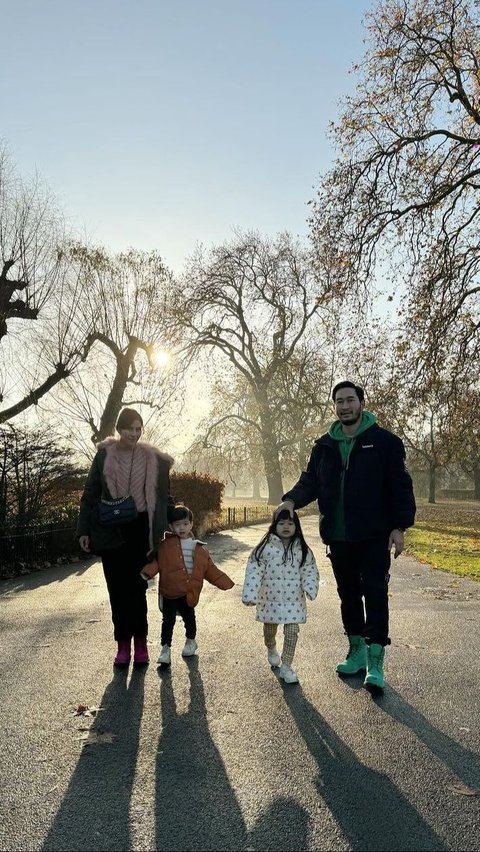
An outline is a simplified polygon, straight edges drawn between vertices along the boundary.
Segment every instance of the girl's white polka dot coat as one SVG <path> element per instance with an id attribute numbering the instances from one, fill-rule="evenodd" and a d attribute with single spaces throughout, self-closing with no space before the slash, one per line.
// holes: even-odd
<path id="1" fill-rule="evenodd" d="M 306 596 L 312 600 L 316 598 L 319 586 L 319 574 L 313 553 L 309 547 L 305 563 L 301 567 L 302 552 L 300 540 L 296 539 L 291 549 L 285 551 L 282 539 L 271 533 L 258 562 L 252 550 L 247 564 L 241 601 L 246 604 L 256 603 L 256 619 L 261 622 L 278 624 L 305 623 L 307 615 Z"/>

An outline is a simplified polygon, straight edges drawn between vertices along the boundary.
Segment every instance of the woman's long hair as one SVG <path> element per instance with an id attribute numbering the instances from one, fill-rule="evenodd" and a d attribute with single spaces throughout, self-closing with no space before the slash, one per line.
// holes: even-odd
<path id="1" fill-rule="evenodd" d="M 302 557 L 300 567 L 304 564 L 309 549 L 304 537 L 298 514 L 294 510 L 293 515 L 293 519 L 295 526 L 295 533 L 289 540 L 287 547 L 285 548 L 284 561 L 286 562 L 289 551 L 292 552 L 294 542 L 298 539 L 300 541 L 302 552 Z M 274 511 L 269 528 L 256 547 L 253 552 L 255 559 L 259 562 L 262 553 L 271 535 L 276 535 L 276 527 L 279 520 L 283 520 L 290 516 L 289 510 L 283 510 L 276 516 Z"/>

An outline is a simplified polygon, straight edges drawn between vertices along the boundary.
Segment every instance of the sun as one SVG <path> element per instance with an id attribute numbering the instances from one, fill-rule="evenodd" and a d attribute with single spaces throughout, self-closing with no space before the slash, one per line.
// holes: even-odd
<path id="1" fill-rule="evenodd" d="M 158 349 L 154 349 L 150 357 L 150 361 L 153 367 L 157 368 L 166 367 L 170 362 L 171 358 L 170 353 L 165 350 Z"/>

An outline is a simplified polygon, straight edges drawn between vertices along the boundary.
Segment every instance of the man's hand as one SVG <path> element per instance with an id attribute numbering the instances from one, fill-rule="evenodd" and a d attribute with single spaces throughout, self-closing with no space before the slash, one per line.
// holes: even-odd
<path id="1" fill-rule="evenodd" d="M 294 506 L 294 502 L 291 500 L 285 500 L 278 505 L 274 511 L 275 518 L 277 518 L 279 513 L 282 511 L 288 511 L 291 517 L 293 518 Z"/>
<path id="2" fill-rule="evenodd" d="M 394 544 L 394 548 L 395 546 L 394 555 L 395 560 L 401 553 L 404 549 L 404 531 L 397 529 L 393 529 L 389 536 L 388 549 L 390 550 Z"/>

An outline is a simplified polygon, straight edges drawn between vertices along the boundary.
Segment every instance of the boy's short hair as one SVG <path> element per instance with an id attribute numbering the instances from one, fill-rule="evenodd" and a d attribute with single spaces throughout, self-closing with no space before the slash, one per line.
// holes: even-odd
<path id="1" fill-rule="evenodd" d="M 350 381 L 347 380 L 337 383 L 333 389 L 332 394 L 332 399 L 335 403 L 335 397 L 338 390 L 345 388 L 351 388 L 355 391 L 358 398 L 360 402 L 364 402 L 364 391 L 362 387 Z"/>
<path id="2" fill-rule="evenodd" d="M 191 510 L 186 506 L 182 504 L 177 504 L 176 506 L 167 506 L 167 519 L 169 524 L 188 518 L 189 522 L 193 522 L 193 514 Z"/>

